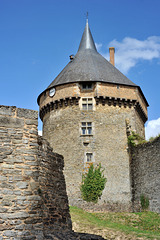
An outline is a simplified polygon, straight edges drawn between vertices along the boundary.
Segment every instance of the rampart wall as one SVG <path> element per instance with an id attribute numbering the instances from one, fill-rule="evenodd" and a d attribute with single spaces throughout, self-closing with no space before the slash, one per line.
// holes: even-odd
<path id="1" fill-rule="evenodd" d="M 137 210 L 137 206 L 139 205 L 140 207 L 140 196 L 143 195 L 149 198 L 149 207 L 151 211 L 158 212 L 160 213 L 160 137 L 154 140 L 154 141 L 134 147 L 131 150 L 131 166 L 132 188 L 132 199 L 134 206 L 135 210 Z"/>
<path id="2" fill-rule="evenodd" d="M 42 240 L 49 239 L 53 240 L 61 239 L 72 240 L 84 239 L 88 240 L 95 239 L 100 240 L 104 239 L 99 236 L 87 234 L 79 234 L 72 231 L 72 225 L 69 212 L 68 199 L 66 192 L 66 187 L 63 173 L 64 161 L 62 156 L 53 152 L 47 141 L 38 135 L 37 127 L 38 123 L 38 112 L 33 110 L 21 109 L 14 107 L 4 106 L 0 106 L 0 240 Z"/>
<path id="3" fill-rule="evenodd" d="M 0 239 L 44 239 L 45 234 L 51 233 L 50 228 L 51 226 L 53 232 L 62 228 L 66 228 L 71 230 L 71 221 L 69 213 L 68 202 L 63 174 L 63 156 L 53 153 L 47 142 L 38 136 L 37 125 L 38 112 L 24 109 L 18 109 L 15 107 L 11 107 L 1 106 L 0 109 L 0 206 Z"/>

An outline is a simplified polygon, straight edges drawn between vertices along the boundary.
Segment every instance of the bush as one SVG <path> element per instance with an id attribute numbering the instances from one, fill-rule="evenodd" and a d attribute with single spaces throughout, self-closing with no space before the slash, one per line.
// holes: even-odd
<path id="1" fill-rule="evenodd" d="M 146 140 L 133 131 L 132 130 L 132 134 L 129 136 L 128 137 L 128 144 L 132 146 L 135 146 L 137 144 L 142 144 L 148 142 Z"/>
<path id="2" fill-rule="evenodd" d="M 82 175 L 82 180 L 81 191 L 83 200 L 87 201 L 88 202 L 92 202 L 96 203 L 97 202 L 99 197 L 102 195 L 102 190 L 103 192 L 107 179 L 104 177 L 103 172 L 105 170 L 102 170 L 101 163 L 98 167 L 94 168 L 93 164 L 89 167 L 88 173 Z"/>
<path id="3" fill-rule="evenodd" d="M 140 199 L 142 210 L 144 210 L 148 209 L 149 205 L 149 201 L 148 197 L 147 197 L 142 194 L 140 197 Z"/>

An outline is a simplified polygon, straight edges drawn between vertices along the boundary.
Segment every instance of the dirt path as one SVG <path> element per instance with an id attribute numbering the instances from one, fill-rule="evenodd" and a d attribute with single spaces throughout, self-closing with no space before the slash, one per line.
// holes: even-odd
<path id="1" fill-rule="evenodd" d="M 93 227 L 91 228 L 90 226 L 86 226 L 77 222 L 72 222 L 74 232 L 80 232 L 94 234 L 99 235 L 108 240 L 145 240 L 148 238 L 142 237 L 136 237 L 133 235 L 127 235 L 119 231 L 113 231 L 112 229 L 106 228 L 100 229 L 102 228 L 97 228 Z"/>

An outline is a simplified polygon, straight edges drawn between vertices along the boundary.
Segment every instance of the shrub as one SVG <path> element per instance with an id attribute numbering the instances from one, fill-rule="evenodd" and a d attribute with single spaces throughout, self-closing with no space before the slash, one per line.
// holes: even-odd
<path id="1" fill-rule="evenodd" d="M 142 210 L 144 210 L 148 209 L 149 205 L 149 200 L 147 196 L 146 198 L 146 196 L 142 194 L 140 197 L 140 199 Z"/>
<path id="2" fill-rule="evenodd" d="M 83 200 L 87 201 L 88 202 L 92 202 L 96 203 L 97 202 L 99 197 L 102 195 L 102 190 L 103 192 L 107 179 L 104 177 L 103 172 L 105 170 L 102 170 L 101 163 L 98 167 L 94 168 L 93 164 L 89 167 L 88 173 L 82 175 L 82 180 L 81 191 Z"/>
<path id="3" fill-rule="evenodd" d="M 148 142 L 146 140 L 133 131 L 132 130 L 132 134 L 129 136 L 128 137 L 128 144 L 132 146 L 135 146 L 137 144 L 142 144 Z"/>

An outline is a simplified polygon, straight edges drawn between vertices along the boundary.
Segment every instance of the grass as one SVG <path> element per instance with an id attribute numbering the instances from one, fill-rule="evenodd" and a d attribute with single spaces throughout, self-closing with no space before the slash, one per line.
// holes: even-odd
<path id="1" fill-rule="evenodd" d="M 136 237 L 142 237 L 145 239 L 160 239 L 160 215 L 156 213 L 151 212 L 129 213 L 115 213 L 111 212 L 103 213 L 91 213 L 83 211 L 83 210 L 76 207 L 70 207 L 70 211 L 73 224 L 75 223 L 75 224 L 79 226 L 78 231 L 81 232 L 87 232 L 86 229 L 94 229 L 93 233 L 96 234 L 96 229 L 98 229 L 98 233 L 100 236 L 100 231 L 105 231 L 103 230 L 108 229 L 113 232 L 113 231 L 122 232 L 120 233 L 131 236 L 134 236 L 128 239 L 139 239 Z M 106 233 L 106 238 L 107 240 L 107 231 Z"/>

